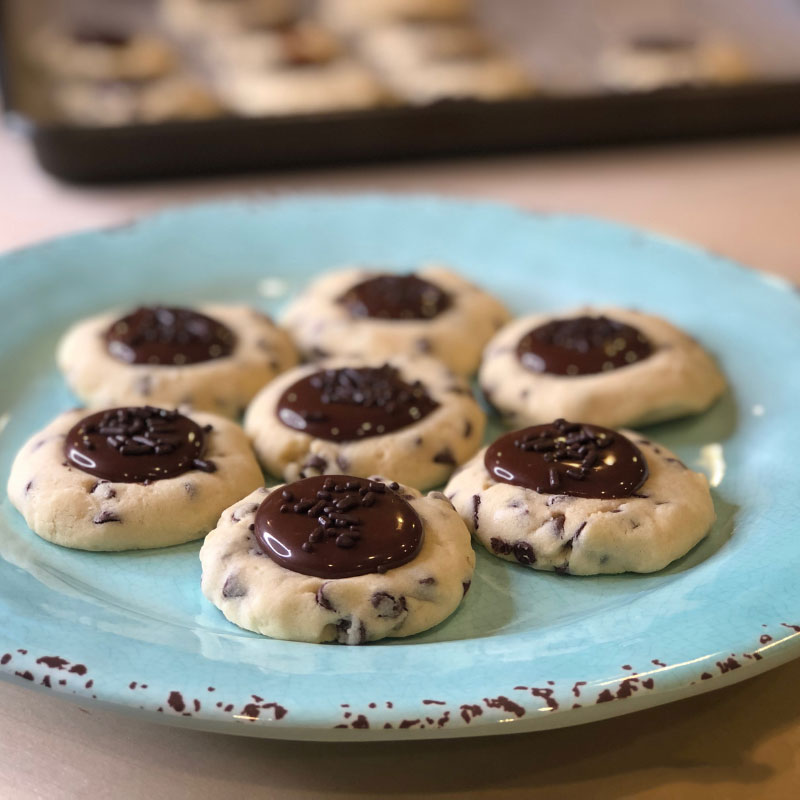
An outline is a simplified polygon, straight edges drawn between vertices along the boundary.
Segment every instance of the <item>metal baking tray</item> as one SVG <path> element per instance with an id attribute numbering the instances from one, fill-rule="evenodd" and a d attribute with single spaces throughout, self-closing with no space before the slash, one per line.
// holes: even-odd
<path id="1" fill-rule="evenodd" d="M 542 91 L 529 99 L 497 102 L 449 100 L 422 107 L 400 106 L 361 111 L 267 118 L 218 117 L 213 120 L 105 127 L 80 126 L 51 121 L 37 106 L 36 86 L 26 69 L 23 48 L 38 6 L 39 20 L 47 3 L 25 0 L 0 0 L 0 82 L 7 121 L 29 139 L 39 162 L 47 172 L 67 181 L 90 182 L 136 180 L 237 171 L 302 167 L 439 156 L 457 156 L 687 138 L 782 132 L 800 129 L 800 0 L 697 0 L 691 6 L 691 17 L 681 21 L 687 5 L 668 0 L 655 4 L 618 0 L 486 0 L 477 3 L 480 19 L 502 45 L 530 68 Z M 674 30 L 677 24 L 696 32 L 722 26 L 746 51 L 754 67 L 753 80 L 733 85 L 684 85 L 648 91 L 610 91 L 598 83 L 592 67 L 600 49 L 627 36 L 656 33 L 667 24 Z"/>

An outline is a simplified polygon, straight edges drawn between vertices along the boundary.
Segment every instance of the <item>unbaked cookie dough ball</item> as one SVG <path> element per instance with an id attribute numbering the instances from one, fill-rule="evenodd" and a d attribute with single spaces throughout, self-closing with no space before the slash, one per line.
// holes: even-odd
<path id="1" fill-rule="evenodd" d="M 390 359 L 352 360 L 341 359 L 299 367 L 284 374 L 260 392 L 246 412 L 244 426 L 265 469 L 290 481 L 312 474 L 346 473 L 363 477 L 378 473 L 421 489 L 444 483 L 455 467 L 468 459 L 480 446 L 486 418 L 463 378 L 458 378 L 439 362 L 425 357 L 396 356 Z"/>
<path id="2" fill-rule="evenodd" d="M 388 356 L 399 353 L 420 353 L 435 357 L 459 374 L 468 375 L 474 372 L 479 363 L 481 351 L 494 332 L 510 319 L 510 314 L 500 301 L 446 267 L 430 265 L 408 275 L 389 274 L 370 269 L 355 267 L 330 272 L 315 280 L 285 311 L 282 321 L 307 357 L 318 358 L 330 356 L 357 357 Z"/>
<path id="3" fill-rule="evenodd" d="M 376 24 L 406 21 L 416 21 L 423 22 L 464 20 L 472 14 L 472 0 L 319 0 L 318 12 L 323 19 L 334 28 L 349 34 L 356 34 Z"/>
<path id="4" fill-rule="evenodd" d="M 515 425 L 543 423 L 561 416 L 610 427 L 646 424 L 704 411 L 721 395 L 727 383 L 713 360 L 696 341 L 659 316 L 617 308 L 582 308 L 574 311 L 531 315 L 515 320 L 498 333 L 486 347 L 478 379 L 487 399 Z"/>
<path id="5" fill-rule="evenodd" d="M 725 37 L 714 35 L 700 37 L 670 34 L 639 35 L 625 42 L 609 46 L 601 55 L 598 72 L 600 81 L 615 89 L 644 91 L 678 85 L 738 83 L 752 78 L 752 65 L 739 45 Z"/>
<path id="6" fill-rule="evenodd" d="M 631 431 L 614 431 L 596 426 L 559 420 L 506 434 L 476 456 L 450 480 L 445 492 L 477 540 L 493 555 L 536 569 L 578 575 L 658 571 L 688 551 L 706 536 L 716 516 L 706 477 L 690 470 L 669 451 Z"/>
<path id="7" fill-rule="evenodd" d="M 143 306 L 123 315 L 109 312 L 79 322 L 66 333 L 58 346 L 57 361 L 70 387 L 82 400 L 95 407 L 148 403 L 170 406 L 185 405 L 231 417 L 239 415 L 257 392 L 277 375 L 297 363 L 297 355 L 289 336 L 262 313 L 245 306 L 208 305 L 195 309 L 159 306 Z"/>
<path id="8" fill-rule="evenodd" d="M 87 81 L 124 82 L 150 81 L 167 75 L 177 65 L 174 50 L 162 37 L 146 32 L 141 32 L 122 27 L 92 26 L 84 25 L 73 29 L 58 27 L 45 27 L 32 37 L 29 54 L 33 62 L 50 73 L 52 77 Z"/>
<path id="9" fill-rule="evenodd" d="M 529 95 L 534 89 L 533 82 L 521 65 L 492 45 L 477 27 L 468 23 L 450 24 L 414 22 L 380 26 L 365 32 L 358 42 L 359 50 L 395 93 L 412 103 L 425 104 L 448 98 L 470 98 L 484 100 L 499 100 Z"/>
<path id="10" fill-rule="evenodd" d="M 224 418 L 202 413 L 181 414 L 176 411 L 144 406 L 110 409 L 87 414 L 87 410 L 66 411 L 28 441 L 19 452 L 13 464 L 8 484 L 8 496 L 35 534 L 58 545 L 84 550 L 111 551 L 164 547 L 200 538 L 212 529 L 222 509 L 264 481 L 242 429 Z"/>
<path id="11" fill-rule="evenodd" d="M 207 536 L 200 552 L 203 593 L 230 621 L 243 628 L 274 638 L 308 642 L 337 642 L 356 645 L 386 637 L 406 637 L 435 626 L 455 611 L 470 585 L 475 563 L 468 530 L 445 496 L 436 491 L 425 497 L 415 490 L 377 478 L 365 479 L 346 475 L 315 476 L 269 490 L 261 488 L 223 512 L 216 529 Z"/>
<path id="12" fill-rule="evenodd" d="M 272 115 L 314 113 L 374 107 L 386 101 L 388 94 L 370 70 L 347 55 L 338 38 L 316 23 L 300 20 L 278 28 L 265 28 L 209 41 L 205 48 L 205 57 L 217 91 L 232 111 L 245 115 Z"/>

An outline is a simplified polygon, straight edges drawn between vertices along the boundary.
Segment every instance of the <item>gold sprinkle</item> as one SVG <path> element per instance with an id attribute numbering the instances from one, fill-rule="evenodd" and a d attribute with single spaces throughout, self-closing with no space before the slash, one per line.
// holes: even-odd
<path id="1" fill-rule="evenodd" d="M 628 351 L 625 355 L 625 359 L 627 363 L 631 363 L 637 360 L 638 356 L 637 355 L 634 351 Z"/>
<path id="2" fill-rule="evenodd" d="M 573 376 L 578 374 L 578 367 L 575 365 L 568 365 L 566 370 L 566 374 L 569 375 Z"/>
<path id="3" fill-rule="evenodd" d="M 185 364 L 187 360 L 185 355 L 178 353 L 173 358 L 173 362 L 177 365 L 181 365 Z"/>

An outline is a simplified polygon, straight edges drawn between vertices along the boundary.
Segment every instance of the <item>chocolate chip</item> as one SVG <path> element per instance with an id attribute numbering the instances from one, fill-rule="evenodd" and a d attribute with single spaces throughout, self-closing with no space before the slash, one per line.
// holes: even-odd
<path id="1" fill-rule="evenodd" d="M 472 496 L 473 512 L 473 517 L 474 531 L 478 532 L 477 531 L 479 527 L 479 509 L 481 502 L 481 496 L 477 494 Z"/>
<path id="2" fill-rule="evenodd" d="M 324 591 L 327 584 L 327 582 L 321 585 L 318 589 L 316 593 L 315 599 L 317 604 L 323 608 L 327 610 L 334 611 L 334 606 L 330 602 L 326 596 Z"/>
<path id="3" fill-rule="evenodd" d="M 587 521 L 583 521 L 578 527 L 575 532 L 572 536 L 573 543 L 580 535 L 583 530 L 587 525 Z"/>
<path id="4" fill-rule="evenodd" d="M 346 472 L 350 467 L 350 463 L 348 459 L 341 454 L 337 454 L 335 459 L 337 465 L 341 470 Z"/>
<path id="5" fill-rule="evenodd" d="M 469 581 L 462 582 L 462 588 L 463 592 L 462 597 L 466 596 L 466 595 L 469 590 L 471 586 L 471 581 L 467 580 Z"/>
<path id="6" fill-rule="evenodd" d="M 505 555 L 510 554 L 512 550 L 511 544 L 500 538 L 492 537 L 490 540 L 490 545 L 493 551 L 498 554 Z"/>
<path id="7" fill-rule="evenodd" d="M 465 420 L 463 431 L 463 438 L 469 438 L 473 431 L 473 426 L 471 420 Z"/>
<path id="8" fill-rule="evenodd" d="M 304 461 L 303 468 L 306 470 L 314 470 L 323 473 L 327 467 L 328 463 L 326 459 L 316 454 L 312 454 Z"/>
<path id="9" fill-rule="evenodd" d="M 337 639 L 339 643 L 351 645 L 358 645 L 363 644 L 366 640 L 366 629 L 363 623 L 359 622 L 358 627 L 354 627 L 352 619 L 348 618 L 342 618 L 337 623 Z"/>
<path id="10" fill-rule="evenodd" d="M 378 618 L 396 618 L 407 611 L 406 597 L 402 596 L 396 598 L 386 592 L 380 591 L 373 594 L 371 598 L 371 605 L 376 609 Z"/>
<path id="11" fill-rule="evenodd" d="M 433 456 L 433 462 L 445 465 L 454 466 L 456 465 L 456 460 L 450 448 L 449 447 L 445 447 Z"/>
<path id="12" fill-rule="evenodd" d="M 436 578 L 431 576 L 420 580 L 417 582 L 422 585 L 433 585 L 437 583 Z"/>
<path id="13" fill-rule="evenodd" d="M 97 515 L 93 518 L 93 523 L 98 525 L 103 524 L 114 522 L 121 522 L 121 518 L 113 512 L 107 510 L 103 510 Z"/>
<path id="14" fill-rule="evenodd" d="M 513 547 L 513 553 L 517 561 L 521 564 L 528 565 L 536 563 L 536 557 L 532 546 L 528 542 L 522 541 L 517 541 Z"/>
<path id="15" fill-rule="evenodd" d="M 553 525 L 554 532 L 558 537 L 562 534 L 564 530 L 565 518 L 564 514 L 559 513 L 554 515 L 550 518 Z"/>
<path id="16" fill-rule="evenodd" d="M 431 342 L 426 338 L 423 337 L 416 340 L 415 345 L 417 351 L 424 354 L 428 354 L 432 352 L 433 348 Z"/>
<path id="17" fill-rule="evenodd" d="M 33 481 L 32 480 L 28 482 L 24 488 L 24 494 L 26 494 L 27 495 L 30 491 L 33 485 Z"/>
<path id="18" fill-rule="evenodd" d="M 226 579 L 222 591 L 222 596 L 225 598 L 238 598 L 246 595 L 247 591 L 244 585 L 240 582 L 238 574 L 230 574 Z"/>

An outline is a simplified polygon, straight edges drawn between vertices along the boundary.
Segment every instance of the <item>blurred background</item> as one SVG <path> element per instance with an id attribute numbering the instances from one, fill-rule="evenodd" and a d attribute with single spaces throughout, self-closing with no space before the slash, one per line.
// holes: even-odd
<path id="1" fill-rule="evenodd" d="M 348 163 L 437 155 L 480 154 L 652 140 L 791 130 L 800 126 L 800 2 L 793 0 L 389 0 L 9 0 L 2 0 L 2 82 L 8 122 L 29 139 L 42 166 L 59 177 L 79 181 L 122 180 L 319 164 Z"/>

